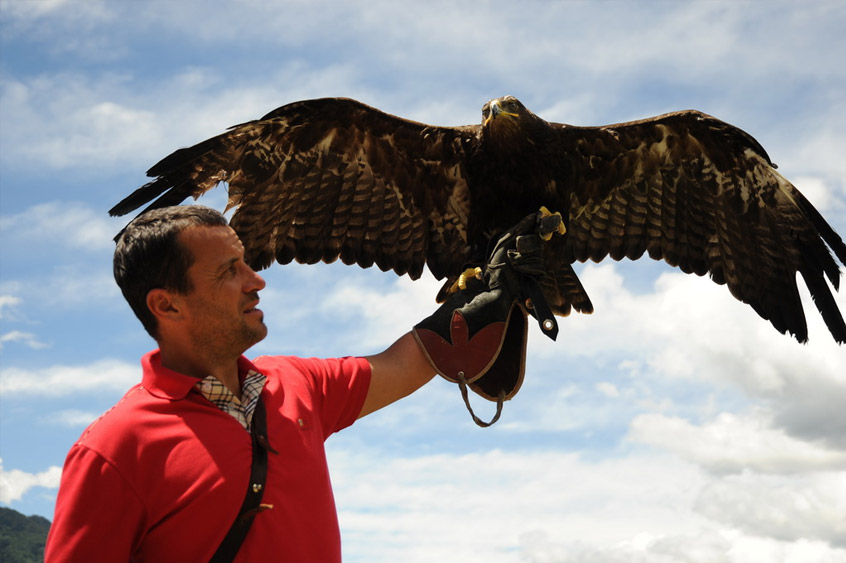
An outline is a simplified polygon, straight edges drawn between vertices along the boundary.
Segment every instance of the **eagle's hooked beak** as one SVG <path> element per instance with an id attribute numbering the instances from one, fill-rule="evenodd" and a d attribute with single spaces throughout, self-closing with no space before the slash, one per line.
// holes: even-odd
<path id="1" fill-rule="evenodd" d="M 508 112 L 504 110 L 498 100 L 490 101 L 490 112 L 488 118 L 484 121 L 486 126 L 492 119 L 496 118 L 499 114 L 505 115 L 516 118 L 518 114 L 512 112 Z"/>

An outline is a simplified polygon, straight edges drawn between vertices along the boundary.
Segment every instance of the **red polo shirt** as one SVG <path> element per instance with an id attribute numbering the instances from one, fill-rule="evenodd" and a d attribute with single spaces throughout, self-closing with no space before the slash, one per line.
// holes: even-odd
<path id="1" fill-rule="evenodd" d="M 208 561 L 223 539 L 245 496 L 251 461 L 251 437 L 235 419 L 209 402 L 194 386 L 198 379 L 161 367 L 158 351 L 143 356 L 143 382 L 129 390 L 119 403 L 91 425 L 72 448 L 66 460 L 45 555 L 45 561 Z M 262 501 L 274 507 L 257 514 L 236 561 L 283 561 L 340 562 L 340 534 L 323 443 L 329 435 L 352 424 L 360 413 L 370 382 L 369 364 L 362 358 L 323 360 L 262 356 L 251 363 L 243 357 L 238 364 L 242 375 L 252 368 L 268 377 L 262 397 L 266 406 L 269 441 L 278 454 L 270 454 L 266 489 Z"/>

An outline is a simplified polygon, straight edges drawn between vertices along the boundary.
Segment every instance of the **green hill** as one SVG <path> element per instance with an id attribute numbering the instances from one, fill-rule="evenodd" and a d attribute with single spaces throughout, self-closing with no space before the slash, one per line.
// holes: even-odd
<path id="1" fill-rule="evenodd" d="M 0 507 L 0 560 L 4 563 L 39 563 L 43 561 L 44 555 L 44 548 L 48 531 L 50 527 L 50 521 L 40 516 L 26 516 L 10 508 Z"/>

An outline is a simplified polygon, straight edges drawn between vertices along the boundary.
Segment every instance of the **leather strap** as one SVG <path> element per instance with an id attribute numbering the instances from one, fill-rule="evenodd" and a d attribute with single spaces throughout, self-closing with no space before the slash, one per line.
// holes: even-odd
<path id="1" fill-rule="evenodd" d="M 214 563 L 227 563 L 233 561 L 250 528 L 255 515 L 262 510 L 272 508 L 271 505 L 261 504 L 266 481 L 268 452 L 277 453 L 270 445 L 267 438 L 266 412 L 261 395 L 259 395 L 253 416 L 251 429 L 252 443 L 252 457 L 251 472 L 246 495 L 238 514 L 220 545 L 210 561 Z"/>
<path id="2" fill-rule="evenodd" d="M 491 420 L 486 422 L 476 415 L 470 403 L 468 393 L 467 382 L 464 376 L 463 372 L 458 372 L 458 382 L 461 394 L 464 401 L 465 405 L 473 420 L 477 425 L 483 428 L 489 427 L 499 420 L 502 412 L 502 408 L 506 394 L 506 390 L 501 390 L 496 400 L 497 405 L 495 414 Z"/>
<path id="3" fill-rule="evenodd" d="M 529 276 L 521 276 L 521 284 L 524 295 L 529 299 L 531 306 L 528 308 L 530 313 L 537 319 L 540 327 L 544 334 L 554 341 L 556 340 L 559 330 L 557 322 L 545 297 L 537 279 Z"/>

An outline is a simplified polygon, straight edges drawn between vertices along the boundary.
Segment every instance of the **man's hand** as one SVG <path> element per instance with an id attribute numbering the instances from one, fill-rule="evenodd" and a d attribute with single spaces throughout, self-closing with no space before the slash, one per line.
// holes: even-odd
<path id="1" fill-rule="evenodd" d="M 556 233 L 563 234 L 565 230 L 560 213 L 551 214 L 545 207 L 539 212 L 526 217 L 511 229 L 500 236 L 485 267 L 483 278 L 490 291 L 501 290 L 515 297 L 526 310 L 538 319 L 541 330 L 554 341 L 558 331 L 557 323 L 547 303 L 540 286 L 540 281 L 546 272 L 543 258 L 544 244 Z"/>
<path id="2" fill-rule="evenodd" d="M 529 215 L 498 238 L 481 273 L 482 283 L 468 283 L 465 289 L 449 298 L 435 313 L 415 326 L 414 335 L 428 361 L 441 376 L 462 386 L 467 385 L 487 399 L 497 401 L 500 408 L 503 401 L 515 395 L 522 382 L 525 362 L 527 308 L 537 316 L 545 333 L 554 339 L 558 328 L 538 284 L 545 271 L 543 257 L 545 235 L 562 231 L 561 216 L 542 212 Z M 474 415 L 474 420 L 483 425 Z"/>

